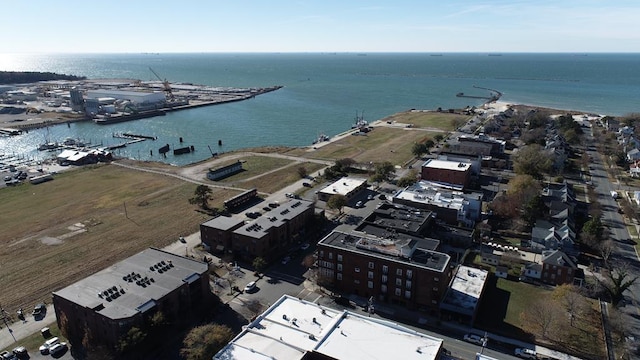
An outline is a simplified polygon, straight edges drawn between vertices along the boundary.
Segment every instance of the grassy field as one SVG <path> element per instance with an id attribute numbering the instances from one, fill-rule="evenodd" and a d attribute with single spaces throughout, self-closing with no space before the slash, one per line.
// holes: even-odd
<path id="1" fill-rule="evenodd" d="M 295 182 L 301 179 L 297 169 L 301 166 L 306 168 L 308 173 L 312 173 L 324 167 L 323 165 L 315 163 L 295 163 L 291 162 L 290 166 L 273 171 L 252 179 L 240 182 L 236 184 L 241 186 L 244 188 L 257 188 L 259 192 L 264 192 L 271 193 L 280 189 L 284 186 Z"/>
<path id="2" fill-rule="evenodd" d="M 479 311 L 477 326 L 507 336 L 521 339 L 527 341 L 533 341 L 533 336 L 525 331 L 526 327 L 522 322 L 521 314 L 535 302 L 542 298 L 552 302 L 551 291 L 543 287 L 525 283 L 492 277 L 488 280 Z M 588 308 L 581 316 L 577 316 L 573 327 L 567 325 L 561 339 L 554 339 L 553 343 L 548 345 L 573 353 L 581 354 L 589 358 L 605 358 L 602 330 L 597 302 L 588 299 Z"/>
<path id="3" fill-rule="evenodd" d="M 408 130 L 396 128 L 377 127 L 365 136 L 356 136 L 352 135 L 323 146 L 312 152 L 300 152 L 296 150 L 300 156 L 306 156 L 312 158 L 330 160 L 336 160 L 344 158 L 350 158 L 359 163 L 366 163 L 370 162 L 379 163 L 383 161 L 389 161 L 395 165 L 402 165 L 414 157 L 410 150 L 414 143 L 432 139 L 436 133 L 418 130 Z"/>
<path id="4" fill-rule="evenodd" d="M 244 171 L 239 172 L 220 181 L 226 183 L 235 183 L 280 167 L 286 166 L 294 162 L 293 160 L 264 156 L 248 156 L 241 159 Z M 236 160 L 228 162 L 231 163 L 236 162 L 234 161 Z"/>
<path id="5" fill-rule="evenodd" d="M 425 128 L 434 128 L 446 131 L 453 131 L 462 124 L 469 120 L 470 116 L 457 114 L 453 114 L 446 112 L 433 112 L 411 111 L 406 111 L 384 118 L 383 121 L 390 122 L 396 122 L 408 124 L 412 124 L 414 127 Z"/>
<path id="6" fill-rule="evenodd" d="M 45 300 L 50 303 L 50 293 L 150 246 L 163 247 L 181 235 L 196 232 L 200 223 L 207 220 L 208 216 L 197 211 L 195 206 L 188 203 L 188 199 L 193 195 L 196 185 L 170 177 L 130 170 L 112 165 L 101 165 L 58 174 L 53 181 L 37 185 L 26 184 L 0 190 L 0 226 L 3 234 L 0 242 L 0 286 L 3 290 L 0 300 L 4 308 L 11 312 L 20 307 L 27 309 L 32 308 L 35 303 Z M 214 191 L 212 205 L 223 201 L 235 192 Z"/>

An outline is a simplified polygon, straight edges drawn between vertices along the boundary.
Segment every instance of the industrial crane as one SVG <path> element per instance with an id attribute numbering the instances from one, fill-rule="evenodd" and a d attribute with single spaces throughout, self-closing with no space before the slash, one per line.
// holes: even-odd
<path id="1" fill-rule="evenodd" d="M 168 100 L 174 100 L 174 95 L 173 97 L 171 86 L 170 88 L 170 83 L 165 79 L 163 80 L 150 66 L 149 69 L 162 83 L 164 88 L 164 91 Z"/>

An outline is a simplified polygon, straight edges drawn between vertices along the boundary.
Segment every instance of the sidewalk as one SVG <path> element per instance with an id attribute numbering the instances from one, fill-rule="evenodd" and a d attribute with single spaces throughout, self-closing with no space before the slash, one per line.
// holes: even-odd
<path id="1" fill-rule="evenodd" d="M 20 320 L 9 324 L 8 328 L 3 323 L 0 331 L 0 349 L 8 348 L 9 352 L 13 347 L 17 346 L 17 342 L 35 333 L 38 333 L 42 328 L 47 327 L 56 321 L 54 309 L 52 304 L 47 304 L 47 311 L 45 317 L 40 320 L 36 321 L 30 313 L 30 309 L 25 310 L 25 320 L 24 322 Z M 12 317 L 17 319 L 17 315 L 12 315 Z"/>

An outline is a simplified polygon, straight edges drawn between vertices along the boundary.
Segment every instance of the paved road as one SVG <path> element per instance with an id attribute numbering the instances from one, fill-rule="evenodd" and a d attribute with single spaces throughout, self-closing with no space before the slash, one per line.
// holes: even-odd
<path id="1" fill-rule="evenodd" d="M 640 277 L 640 260 L 631 239 L 623 217 L 619 214 L 617 201 L 612 198 L 611 191 L 618 191 L 620 195 L 625 191 L 619 183 L 611 183 L 601 157 L 595 150 L 588 150 L 588 154 L 592 157 L 592 181 L 598 198 L 590 201 L 597 201 L 601 204 L 602 210 L 603 222 L 608 228 L 615 245 L 610 260 L 614 267 L 624 263 L 628 263 L 631 277 Z M 625 304 L 619 308 L 626 315 L 625 322 L 629 334 L 640 334 L 640 281 L 636 281 L 625 294 Z M 588 144 L 596 144 L 591 133 Z M 639 346 L 638 340 L 639 336 L 636 335 L 635 346 Z M 617 354 L 616 359 L 622 354 Z"/>

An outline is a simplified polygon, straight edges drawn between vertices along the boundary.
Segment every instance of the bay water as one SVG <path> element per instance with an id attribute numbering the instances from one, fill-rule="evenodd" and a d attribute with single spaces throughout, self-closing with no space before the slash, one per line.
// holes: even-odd
<path id="1" fill-rule="evenodd" d="M 211 154 L 259 146 L 309 146 L 321 133 L 332 136 L 349 129 L 358 113 L 370 122 L 409 109 L 457 108 L 481 105 L 485 100 L 457 97 L 456 93 L 479 96 L 490 96 L 490 92 L 476 87 L 494 89 L 504 93 L 500 101 L 618 116 L 638 111 L 640 95 L 640 54 L 532 54 L 510 53 L 501 54 L 457 53 L 432 54 L 424 53 L 300 53 L 251 53 L 199 54 L 0 54 L 0 71 L 42 71 L 98 78 L 157 80 L 150 68 L 168 81 L 227 87 L 263 87 L 282 85 L 282 89 L 244 101 L 173 112 L 164 116 L 108 125 L 97 125 L 89 121 L 34 130 L 20 136 L 0 138 L 0 153 L 37 158 L 46 156 L 34 149 L 46 139 L 60 142 L 67 138 L 80 139 L 93 144 L 112 145 L 122 142 L 112 134 L 126 132 L 159 137 L 156 141 L 144 141 L 118 150 L 117 155 L 143 160 L 154 160 L 183 165 L 209 158 Z M 158 157 L 157 149 L 166 143 L 173 146 L 194 146 L 196 152 L 177 156 Z"/>

